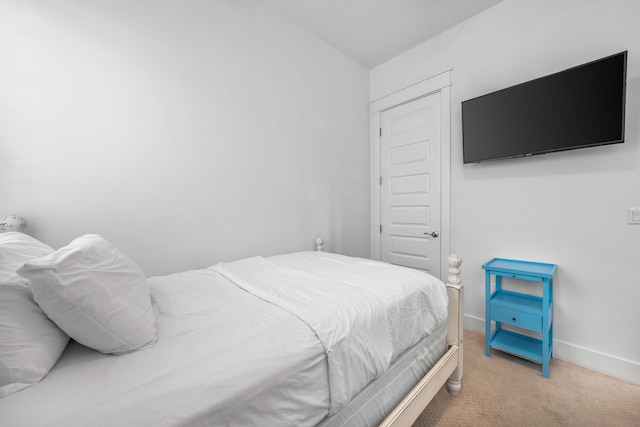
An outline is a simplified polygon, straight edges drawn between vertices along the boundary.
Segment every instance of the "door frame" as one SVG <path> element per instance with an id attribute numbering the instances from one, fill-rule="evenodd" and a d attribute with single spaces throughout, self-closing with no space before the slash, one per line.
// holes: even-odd
<path id="1" fill-rule="evenodd" d="M 381 217 L 380 179 L 381 173 L 380 158 L 381 138 L 379 130 L 381 123 L 381 112 L 440 91 L 441 125 L 441 228 L 440 233 L 441 241 L 440 279 L 447 278 L 448 266 L 447 260 L 451 247 L 451 192 L 450 188 L 451 176 L 451 102 L 450 96 L 451 86 L 451 70 L 447 70 L 434 76 L 427 78 L 405 88 L 382 97 L 371 102 L 371 141 L 370 145 L 371 163 L 371 259 L 381 260 L 381 235 L 380 231 Z"/>

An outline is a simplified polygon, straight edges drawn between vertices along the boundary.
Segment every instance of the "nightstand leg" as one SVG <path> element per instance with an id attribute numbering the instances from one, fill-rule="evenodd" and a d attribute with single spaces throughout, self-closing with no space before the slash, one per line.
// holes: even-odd
<path id="1" fill-rule="evenodd" d="M 542 346 L 542 376 L 549 379 L 549 370 L 550 348 L 551 331 L 549 318 L 550 294 L 551 283 L 550 279 L 543 280 L 543 304 L 542 308 L 544 314 L 542 318 L 543 323 Z"/>
<path id="2" fill-rule="evenodd" d="M 486 293 L 485 291 L 486 299 L 485 315 L 486 317 L 486 327 L 485 344 L 486 346 L 485 353 L 487 357 L 491 356 L 490 348 L 491 334 L 491 323 L 490 308 L 491 286 L 491 275 L 487 270 L 485 279 L 486 287 Z"/>

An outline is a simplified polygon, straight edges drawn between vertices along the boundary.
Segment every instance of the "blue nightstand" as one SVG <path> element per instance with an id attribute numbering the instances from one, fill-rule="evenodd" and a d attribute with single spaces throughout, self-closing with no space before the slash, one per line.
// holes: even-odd
<path id="1" fill-rule="evenodd" d="M 557 267 L 552 264 L 496 258 L 481 266 L 486 272 L 486 355 L 490 357 L 492 348 L 507 352 L 542 364 L 542 374 L 545 378 L 549 377 L 549 360 L 552 356 L 553 334 L 553 277 Z M 542 297 L 538 297 L 502 289 L 502 277 L 514 278 L 527 281 L 536 282 L 542 285 Z M 503 324 L 514 326 L 536 333 L 541 338 L 536 338 L 510 330 L 503 329 Z M 495 290 L 491 285 L 491 275 L 495 275 Z M 495 328 L 492 333 L 492 322 L 495 322 Z"/>

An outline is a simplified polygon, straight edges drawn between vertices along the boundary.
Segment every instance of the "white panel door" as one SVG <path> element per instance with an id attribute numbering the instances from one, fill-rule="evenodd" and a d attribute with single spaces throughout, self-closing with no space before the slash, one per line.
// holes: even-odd
<path id="1" fill-rule="evenodd" d="M 440 276 L 440 195 L 441 182 L 440 165 L 441 132 L 440 125 L 440 92 L 381 112 L 381 144 L 380 160 L 381 182 L 380 187 L 381 217 L 381 259 L 396 264 L 427 270 L 436 277 Z"/>

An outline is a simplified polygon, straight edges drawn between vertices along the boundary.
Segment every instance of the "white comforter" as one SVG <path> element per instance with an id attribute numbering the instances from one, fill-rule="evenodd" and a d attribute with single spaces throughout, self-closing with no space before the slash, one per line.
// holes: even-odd
<path id="1" fill-rule="evenodd" d="M 371 378 L 375 377 L 404 349 L 436 328 L 446 320 L 446 290 L 441 282 L 423 273 L 371 261 L 320 253 L 308 252 L 222 264 L 210 268 L 149 279 L 159 336 L 155 347 L 120 356 L 104 355 L 75 343 L 71 343 L 54 369 L 38 384 L 0 400 L 0 426 L 146 426 L 279 425 L 303 426 L 317 424 L 332 410 L 337 410 Z M 382 301 L 388 301 L 392 307 L 379 311 Z M 364 346 L 373 346 L 374 354 L 365 353 Z M 241 288 L 252 289 L 253 295 Z M 339 287 L 339 296 L 332 294 Z"/>
<path id="2" fill-rule="evenodd" d="M 327 356 L 331 405 L 330 415 L 342 409 L 363 387 L 386 371 L 394 358 L 430 333 L 446 319 L 447 296 L 443 286 L 433 278 L 415 270 L 403 269 L 386 264 L 359 259 L 355 260 L 334 255 L 306 252 L 268 259 L 257 257 L 215 266 L 216 270 L 250 293 L 283 309 L 297 317 L 310 327 L 318 337 Z"/>

